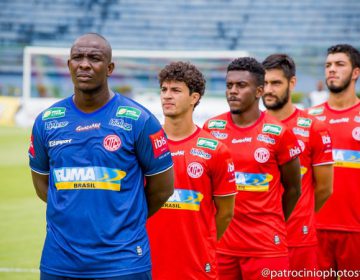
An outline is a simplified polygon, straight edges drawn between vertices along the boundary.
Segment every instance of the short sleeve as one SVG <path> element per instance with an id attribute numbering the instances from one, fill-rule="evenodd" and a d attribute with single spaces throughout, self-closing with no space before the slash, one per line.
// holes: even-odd
<path id="1" fill-rule="evenodd" d="M 235 181 L 235 172 L 234 174 L 235 169 L 234 165 L 233 160 L 228 149 L 226 145 L 219 143 L 218 151 L 215 152 L 212 161 L 211 177 L 213 189 L 213 196 L 223 196 L 235 194 L 237 193 Z"/>
<path id="2" fill-rule="evenodd" d="M 279 165 L 282 165 L 298 157 L 301 153 L 301 149 L 299 145 L 298 141 L 296 137 L 291 130 L 286 127 L 283 127 L 284 131 L 284 133 L 280 135 L 280 140 L 277 149 L 276 157 Z"/>
<path id="3" fill-rule="evenodd" d="M 29 164 L 31 169 L 36 172 L 42 174 L 49 174 L 49 160 L 47 152 L 45 145 L 44 137 L 40 127 L 39 126 L 38 119 L 37 119 L 34 124 L 32 131 L 30 142 L 30 145 L 28 153 L 29 155 Z"/>
<path id="4" fill-rule="evenodd" d="M 166 170 L 171 167 L 173 163 L 170 152 L 168 147 L 167 138 L 159 122 L 154 116 L 150 115 L 150 117 L 145 121 L 143 129 L 140 132 L 136 140 L 136 153 L 140 163 L 143 169 L 144 174 L 148 176 L 154 175 L 162 172 Z"/>
<path id="5" fill-rule="evenodd" d="M 311 129 L 310 138 L 309 140 L 310 144 L 312 164 L 313 166 L 327 164 L 333 164 L 332 151 L 332 142 L 330 134 L 325 124 L 318 120 L 314 120 L 314 123 Z"/>

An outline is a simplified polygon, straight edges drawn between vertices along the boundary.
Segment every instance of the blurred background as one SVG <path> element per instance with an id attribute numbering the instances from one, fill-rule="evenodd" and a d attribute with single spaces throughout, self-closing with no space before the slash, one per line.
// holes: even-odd
<path id="1" fill-rule="evenodd" d="M 72 86 L 66 64 L 69 48 L 78 36 L 88 32 L 97 32 L 106 37 L 113 47 L 116 70 L 109 83 L 114 90 L 136 99 L 148 107 L 161 119 L 161 113 L 158 101 L 157 73 L 168 61 L 180 59 L 191 61 L 204 71 L 207 79 L 206 98 L 196 110 L 199 119 L 214 115 L 220 110 L 225 111 L 227 107 L 223 97 L 225 89 L 225 69 L 230 60 L 238 56 L 249 55 L 261 61 L 271 53 L 280 52 L 289 54 L 296 61 L 298 82 L 292 98 L 300 107 L 307 107 L 317 100 L 311 100 L 311 92 L 316 90 L 326 97 L 326 85 L 322 90 L 320 85 L 324 80 L 324 63 L 327 47 L 340 43 L 348 43 L 360 49 L 360 0 L 280 0 L 276 1 L 260 0 L 157 0 L 0 0 L 0 222 L 0 279 L 38 279 L 38 266 L 45 229 L 45 205 L 36 198 L 27 166 L 27 144 L 33 119 L 42 109 L 58 99 L 72 94 Z M 356 86 L 360 93 L 360 82 Z"/>

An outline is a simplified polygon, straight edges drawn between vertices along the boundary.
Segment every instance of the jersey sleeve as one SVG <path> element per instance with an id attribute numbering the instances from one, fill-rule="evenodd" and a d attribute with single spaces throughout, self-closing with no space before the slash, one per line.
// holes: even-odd
<path id="1" fill-rule="evenodd" d="M 49 160 L 47 152 L 45 145 L 44 135 L 41 128 L 40 127 L 38 119 L 37 119 L 34 124 L 32 131 L 30 142 L 30 146 L 28 151 L 29 157 L 29 164 L 31 169 L 36 172 L 42 174 L 49 174 Z"/>
<path id="2" fill-rule="evenodd" d="M 312 127 L 309 140 L 310 144 L 311 152 L 312 165 L 314 166 L 318 165 L 331 164 L 333 163 L 332 152 L 332 142 L 330 134 L 325 124 L 318 120 L 314 120 L 314 123 Z"/>
<path id="3" fill-rule="evenodd" d="M 283 127 L 284 131 L 284 133 L 280 135 L 280 140 L 277 149 L 277 155 L 276 153 L 278 164 L 282 165 L 298 157 L 301 153 L 301 149 L 298 142 L 296 137 L 291 130 L 285 127 Z"/>
<path id="4" fill-rule="evenodd" d="M 213 194 L 215 196 L 223 196 L 235 194 L 237 193 L 235 181 L 235 169 L 234 165 L 233 160 L 228 149 L 226 145 L 219 143 L 219 150 L 215 152 L 212 161 L 211 178 L 212 182 Z"/>
<path id="5" fill-rule="evenodd" d="M 145 175 L 148 176 L 154 175 L 162 172 L 166 170 L 171 167 L 173 163 L 169 149 L 166 136 L 160 124 L 156 118 L 151 115 L 145 122 L 143 127 L 138 136 L 136 142 L 136 153 Z"/>

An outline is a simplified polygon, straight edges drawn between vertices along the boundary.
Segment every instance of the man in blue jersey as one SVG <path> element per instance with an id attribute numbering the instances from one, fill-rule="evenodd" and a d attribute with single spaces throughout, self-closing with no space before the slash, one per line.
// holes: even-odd
<path id="1" fill-rule="evenodd" d="M 78 38 L 71 49 L 68 65 L 74 86 L 74 95 L 56 103 L 39 115 L 34 123 L 29 151 L 33 182 L 38 196 L 47 203 L 47 234 L 43 250 L 40 267 L 42 280 L 69 279 L 103 279 L 120 280 L 151 279 L 151 266 L 149 246 L 145 226 L 147 218 L 156 212 L 170 196 L 173 192 L 173 177 L 172 162 L 165 135 L 158 121 L 147 109 L 132 100 L 113 92 L 109 89 L 107 79 L 113 72 L 114 64 L 111 60 L 111 46 L 101 35 L 90 33 Z"/>

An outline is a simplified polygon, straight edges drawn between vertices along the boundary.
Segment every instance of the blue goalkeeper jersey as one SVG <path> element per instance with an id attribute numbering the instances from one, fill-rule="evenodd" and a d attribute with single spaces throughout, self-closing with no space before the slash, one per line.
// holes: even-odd
<path id="1" fill-rule="evenodd" d="M 29 152 L 31 169 L 35 172 L 49 175 L 49 185 L 47 201 L 47 233 L 42 255 L 40 268 L 43 272 L 56 275 L 85 278 L 96 277 L 112 277 L 148 271 L 151 267 L 149 246 L 145 225 L 147 218 L 147 207 L 144 189 L 144 177 L 163 172 L 173 166 L 165 135 L 157 119 L 144 107 L 132 100 L 117 94 L 106 104 L 94 113 L 85 113 L 78 110 L 71 97 L 58 102 L 40 114 L 36 119 L 33 128 Z"/>

